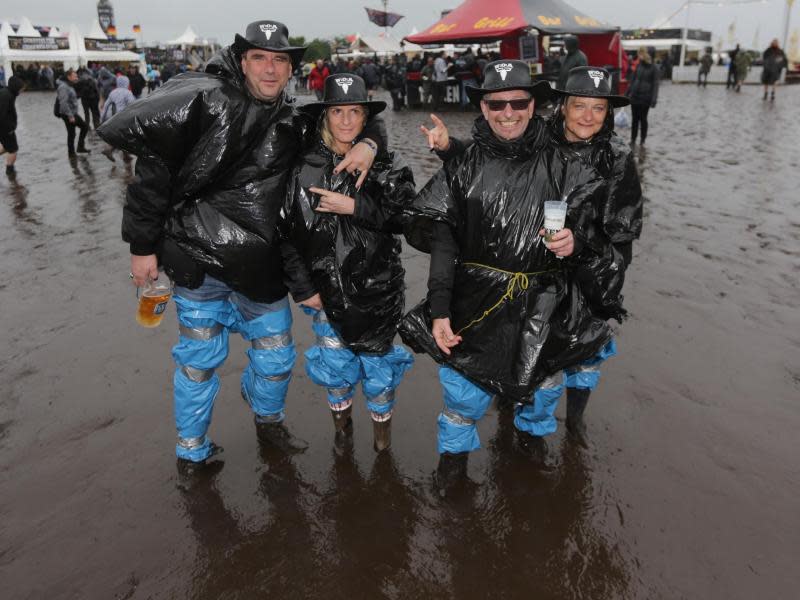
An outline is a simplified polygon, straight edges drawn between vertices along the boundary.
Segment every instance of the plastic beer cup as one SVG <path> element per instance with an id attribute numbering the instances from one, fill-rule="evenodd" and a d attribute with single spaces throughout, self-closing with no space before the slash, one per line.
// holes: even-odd
<path id="1" fill-rule="evenodd" d="M 145 284 L 139 291 L 139 301 L 136 316 L 136 321 L 145 328 L 154 328 L 158 326 L 162 320 L 172 294 L 172 284 L 168 277 L 162 274 L 160 278 L 156 280 L 148 278 Z"/>

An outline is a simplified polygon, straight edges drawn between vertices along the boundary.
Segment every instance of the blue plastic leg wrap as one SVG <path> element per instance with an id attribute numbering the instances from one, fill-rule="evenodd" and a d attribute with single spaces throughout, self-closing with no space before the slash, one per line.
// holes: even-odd
<path id="1" fill-rule="evenodd" d="M 238 324 L 239 331 L 245 339 L 251 342 L 252 348 L 247 351 L 250 361 L 241 378 L 242 391 L 245 398 L 258 418 L 272 422 L 283 421 L 285 401 L 291 377 L 291 372 L 296 359 L 296 353 L 290 330 L 292 322 L 291 310 L 287 306 L 278 310 L 268 312 L 252 320 L 241 319 Z"/>
<path id="2" fill-rule="evenodd" d="M 564 390 L 560 373 L 547 378 L 535 391 L 533 404 L 520 405 L 516 408 L 514 423 L 516 428 L 520 430 L 535 436 L 543 436 L 556 432 L 557 424 L 554 414 L 558 405 L 558 401 Z"/>
<path id="3" fill-rule="evenodd" d="M 616 343 L 613 338 L 606 344 L 596 356 L 582 363 L 577 367 L 564 370 L 566 387 L 576 389 L 583 389 L 594 390 L 598 385 L 600 378 L 600 365 L 606 360 L 616 355 L 617 351 Z"/>
<path id="4" fill-rule="evenodd" d="M 172 349 L 172 356 L 177 366 L 174 377 L 174 411 L 179 440 L 175 450 L 178 457 L 194 461 L 203 461 L 210 453 L 210 442 L 206 435 L 211 421 L 214 401 L 219 389 L 219 379 L 214 370 L 224 362 L 228 352 L 228 331 L 226 327 L 232 322 L 231 307 L 225 299 L 199 303 L 175 296 L 179 324 L 180 336 L 178 344 Z"/>
<path id="5" fill-rule="evenodd" d="M 305 311 L 315 316 L 312 327 L 316 335 L 316 345 L 305 351 L 305 370 L 311 380 L 316 384 L 327 388 L 328 392 L 327 396 L 328 402 L 332 409 L 336 410 L 349 406 L 355 391 L 355 386 L 360 380 L 362 375 L 360 363 L 357 356 L 343 344 L 327 321 L 324 312 L 309 309 Z"/>
<path id="6" fill-rule="evenodd" d="M 447 367 L 440 367 L 439 376 L 443 391 L 445 408 L 438 418 L 438 449 L 439 453 L 447 452 L 451 453 L 468 452 L 481 448 L 476 425 L 476 421 L 482 418 L 488 408 L 492 396 L 457 372 Z"/>
<path id="7" fill-rule="evenodd" d="M 395 391 L 402 380 L 404 373 L 412 367 L 414 361 L 413 356 L 402 346 L 394 345 L 390 351 L 381 356 L 371 355 L 358 355 L 364 375 L 362 384 L 368 410 L 374 415 L 381 416 L 390 415 L 396 402 Z"/>

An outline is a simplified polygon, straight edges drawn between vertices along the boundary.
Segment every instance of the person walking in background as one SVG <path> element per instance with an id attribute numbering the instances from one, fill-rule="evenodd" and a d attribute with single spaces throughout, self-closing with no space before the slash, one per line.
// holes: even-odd
<path id="1" fill-rule="evenodd" d="M 579 41 L 577 37 L 573 35 L 567 35 L 564 39 L 564 43 L 567 53 L 561 62 L 559 74 L 556 87 L 562 90 L 566 84 L 570 72 L 573 68 L 581 66 L 588 66 L 588 61 L 586 56 L 579 48 Z"/>
<path id="2" fill-rule="evenodd" d="M 107 67 L 103 66 L 99 70 L 97 76 L 97 81 L 99 96 L 100 98 L 99 107 L 101 111 L 108 96 L 116 87 L 116 77 Z"/>
<path id="3" fill-rule="evenodd" d="M 99 106 L 99 94 L 96 81 L 88 69 L 83 68 L 78 70 L 79 78 L 75 86 L 76 93 L 80 99 L 87 125 L 92 124 L 95 130 L 101 124 Z"/>
<path id="4" fill-rule="evenodd" d="M 401 111 L 405 104 L 405 94 L 406 72 L 396 57 L 392 57 L 388 66 L 385 72 L 385 81 L 387 90 L 390 92 L 393 104 L 392 111 Z"/>
<path id="5" fill-rule="evenodd" d="M 18 144 L 15 131 L 17 127 L 17 115 L 15 105 L 16 99 L 24 86 L 23 80 L 15 76 L 9 78 L 7 87 L 0 87 L 0 154 L 5 154 L 6 175 L 13 178 L 16 174 L 15 165 L 18 149 Z"/>
<path id="6" fill-rule="evenodd" d="M 315 65 L 311 70 L 308 77 L 308 87 L 315 93 L 317 100 L 321 100 L 322 98 L 324 87 L 324 81 L 330 74 L 322 59 L 318 59 Z"/>
<path id="7" fill-rule="evenodd" d="M 752 58 L 748 52 L 740 50 L 737 54 L 736 59 L 736 82 L 735 91 L 740 93 L 742 84 L 746 80 L 752 62 Z"/>
<path id="8" fill-rule="evenodd" d="M 735 48 L 729 52 L 729 56 L 728 73 L 726 83 L 726 89 L 735 88 L 737 79 L 736 76 L 736 58 L 740 50 L 739 44 L 737 44 Z"/>
<path id="9" fill-rule="evenodd" d="M 776 84 L 780 79 L 782 70 L 787 67 L 788 63 L 787 58 L 783 50 L 780 48 L 778 39 L 773 39 L 770 45 L 763 53 L 763 68 L 761 80 L 764 86 L 764 91 L 763 100 L 767 100 L 768 96 L 768 89 L 771 85 L 771 91 L 770 100 L 775 101 L 775 90 Z"/>
<path id="10" fill-rule="evenodd" d="M 128 70 L 128 78 L 131 92 L 135 99 L 139 99 L 146 85 L 146 80 L 139 71 L 138 67 L 132 65 Z M 117 85 L 119 81 L 119 78 L 117 78 Z M 117 90 L 112 90 L 112 93 Z"/>
<path id="11" fill-rule="evenodd" d="M 659 71 L 653 64 L 652 58 L 646 47 L 642 46 L 637 52 L 638 65 L 633 73 L 626 95 L 630 98 L 632 115 L 631 134 L 631 145 L 636 143 L 637 134 L 641 131 L 641 145 L 644 145 L 648 132 L 648 113 L 650 109 L 655 107 L 657 102 L 659 86 Z"/>
<path id="12" fill-rule="evenodd" d="M 710 51 L 706 51 L 706 53 L 702 56 L 700 60 L 700 64 L 698 72 L 698 79 L 697 84 L 699 88 L 702 82 L 703 87 L 706 87 L 709 73 L 713 64 L 713 58 L 711 55 Z"/>
<path id="13" fill-rule="evenodd" d="M 117 84 L 117 88 L 111 92 L 105 104 L 101 118 L 101 122 L 104 123 L 131 104 L 137 100 L 134 95 L 129 89 L 129 78 L 121 75 L 116 78 Z M 107 143 L 101 153 L 111 161 L 115 163 L 114 152 L 114 147 Z M 127 161 L 129 156 L 126 151 L 123 155 Z"/>
<path id="14" fill-rule="evenodd" d="M 437 112 L 440 108 L 445 94 L 448 75 L 447 71 L 448 69 L 447 61 L 445 59 L 446 54 L 443 50 L 434 60 L 433 69 L 434 76 L 433 83 L 433 110 Z"/>
<path id="15" fill-rule="evenodd" d="M 65 73 L 65 78 L 59 81 L 57 92 L 57 102 L 59 115 L 65 124 L 67 131 L 67 143 L 69 156 L 74 156 L 78 153 L 89 154 L 90 150 L 85 147 L 85 139 L 88 132 L 88 124 L 78 115 L 78 97 L 74 88 L 78 80 L 78 75 L 72 68 Z M 77 150 L 74 144 L 76 127 L 80 129 Z"/>

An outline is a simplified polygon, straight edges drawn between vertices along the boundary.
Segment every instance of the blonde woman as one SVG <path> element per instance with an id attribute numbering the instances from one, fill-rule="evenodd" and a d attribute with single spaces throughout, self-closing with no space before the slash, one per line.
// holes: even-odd
<path id="1" fill-rule="evenodd" d="M 660 76 L 658 69 L 653 63 L 652 58 L 646 47 L 642 46 L 638 51 L 639 62 L 630 82 L 626 95 L 630 98 L 632 115 L 631 136 L 631 145 L 635 145 L 638 132 L 641 131 L 641 145 L 644 145 L 648 132 L 648 113 L 650 109 L 655 107 L 657 102 Z"/>

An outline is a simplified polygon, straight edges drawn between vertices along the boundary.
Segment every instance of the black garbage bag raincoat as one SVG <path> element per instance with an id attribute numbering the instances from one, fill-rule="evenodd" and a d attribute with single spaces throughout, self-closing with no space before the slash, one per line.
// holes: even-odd
<path id="1" fill-rule="evenodd" d="M 589 235 L 582 235 L 578 243 L 588 245 L 594 252 L 583 252 L 584 260 L 577 264 L 574 273 L 583 294 L 587 300 L 593 313 L 603 319 L 613 318 L 620 322 L 624 319 L 627 313 L 624 308 L 622 290 L 626 268 L 632 262 L 632 244 L 641 234 L 643 214 L 643 202 L 641 185 L 636 165 L 628 143 L 614 133 L 613 111 L 610 110 L 602 129 L 588 142 L 568 142 L 564 135 L 564 119 L 558 103 L 550 124 L 551 143 L 568 157 L 573 156 L 595 169 L 604 180 L 604 192 L 596 194 L 599 200 L 594 223 L 590 225 Z"/>
<path id="2" fill-rule="evenodd" d="M 256 302 L 274 302 L 286 296 L 285 271 L 296 301 L 310 297 L 311 291 L 292 284 L 297 265 L 283 264 L 277 227 L 290 171 L 305 141 L 314 136 L 309 118 L 297 112 L 293 100 L 284 93 L 274 102 L 261 102 L 249 94 L 239 65 L 240 55 L 230 46 L 214 56 L 202 73 L 179 74 L 146 98 L 134 103 L 104 124 L 97 133 L 112 145 L 137 155 L 136 180 L 128 189 L 122 227 L 123 239 L 130 243 L 132 255 L 157 254 L 168 275 L 180 286 L 195 288 L 201 284 L 206 272 Z M 370 130 L 370 137 L 382 145 L 385 132 L 380 124 Z"/>
<path id="3" fill-rule="evenodd" d="M 464 339 L 446 356 L 438 349 L 431 333 L 431 311 L 427 299 L 411 311 L 402 322 L 399 330 L 404 341 L 417 352 L 425 352 L 488 390 L 511 399 L 529 403 L 536 386 L 549 375 L 594 356 L 612 337 L 606 321 L 593 317 L 572 273 L 588 247 L 561 261 L 547 249 L 538 233 L 544 222 L 544 201 L 565 199 L 569 203 L 566 224 L 578 238 L 595 243 L 592 224 L 599 195 L 603 193 L 604 182 L 595 169 L 558 151 L 550 142 L 549 131 L 540 118 L 533 119 L 524 137 L 512 142 L 500 142 L 481 116 L 473 128 L 474 143 L 460 155 L 450 159 L 420 192 L 407 216 L 406 238 L 419 250 L 429 252 L 436 223 L 446 223 L 459 247 L 450 306 L 451 328 Z"/>
<path id="4" fill-rule="evenodd" d="M 344 172 L 334 176 L 333 170 L 340 159 L 320 141 L 302 156 L 291 177 L 285 211 L 286 222 L 282 230 L 289 242 L 285 248 L 289 255 L 286 261 L 293 261 L 291 254 L 298 253 L 310 280 L 310 286 L 320 294 L 328 320 L 342 341 L 354 352 L 383 354 L 389 351 L 404 309 L 404 271 L 400 261 L 401 241 L 395 234 L 402 233 L 403 211 L 410 206 L 416 195 L 413 173 L 400 157 L 392 153 L 379 153 L 361 189 L 355 190 L 356 178 Z M 352 216 L 315 212 L 320 197 L 308 191 L 313 186 L 338 192 L 355 198 L 355 212 Z"/>

